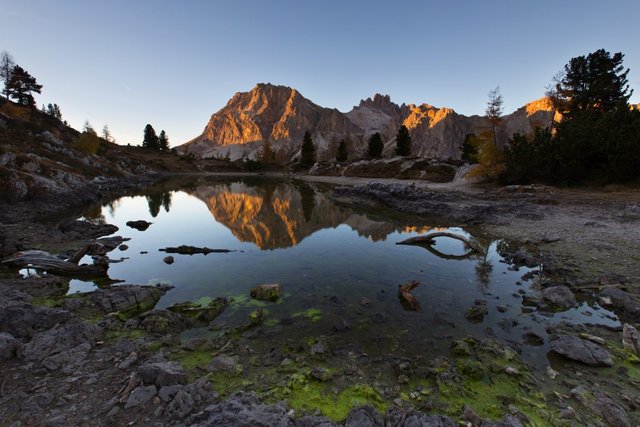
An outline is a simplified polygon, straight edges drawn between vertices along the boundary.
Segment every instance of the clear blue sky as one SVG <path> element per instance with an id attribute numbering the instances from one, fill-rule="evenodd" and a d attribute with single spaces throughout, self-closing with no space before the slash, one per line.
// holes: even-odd
<path id="1" fill-rule="evenodd" d="M 119 143 L 139 144 L 146 122 L 167 132 L 173 146 L 199 135 L 212 113 L 220 109 L 235 92 L 250 90 L 258 81 L 292 86 L 316 103 L 344 111 L 377 92 L 390 95 L 393 101 L 451 107 L 463 114 L 483 114 L 488 91 L 500 85 L 507 113 L 542 95 L 554 74 L 571 58 L 602 48 L 625 53 L 631 86 L 635 91 L 632 102 L 640 100 L 640 37 L 637 30 L 640 5 L 638 0 L 618 1 L 586 0 L 526 1 L 501 0 L 405 1 L 306 0 L 257 1 L 0 0 L 0 50 L 6 50 L 45 87 L 37 103 L 58 102 L 65 118 L 78 129 L 86 119 L 99 131 L 106 122 Z"/>

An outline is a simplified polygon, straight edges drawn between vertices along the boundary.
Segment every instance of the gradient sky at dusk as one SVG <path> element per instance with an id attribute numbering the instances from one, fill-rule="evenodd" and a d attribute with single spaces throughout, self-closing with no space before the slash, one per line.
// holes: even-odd
<path id="1" fill-rule="evenodd" d="M 506 114 L 541 96 L 554 75 L 573 57 L 599 49 L 624 52 L 631 88 L 636 89 L 631 102 L 640 102 L 640 37 L 637 32 L 640 1 L 542 0 L 524 2 L 508 0 L 398 1 L 319 1 L 289 0 L 257 1 L 0 0 L 0 50 L 8 50 L 17 62 L 44 84 L 43 94 L 35 99 L 38 104 L 53 102 L 60 104 L 64 118 L 79 130 L 86 119 L 99 131 L 106 122 L 119 143 L 140 144 L 145 123 L 166 131 L 173 146 L 199 135 L 212 113 L 223 107 L 234 92 L 250 90 L 258 81 L 291 86 L 316 103 L 344 111 L 377 92 L 390 95 L 395 102 L 420 103 L 451 107 L 463 114 L 483 114 L 488 92 L 496 86 L 501 86 Z"/>

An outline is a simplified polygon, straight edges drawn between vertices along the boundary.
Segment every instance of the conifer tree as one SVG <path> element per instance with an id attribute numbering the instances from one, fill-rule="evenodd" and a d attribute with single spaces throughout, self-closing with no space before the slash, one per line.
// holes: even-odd
<path id="1" fill-rule="evenodd" d="M 35 101 L 32 92 L 41 93 L 42 85 L 38 84 L 35 78 L 20 66 L 16 65 L 12 70 L 11 75 L 6 87 L 7 95 L 14 98 L 18 104 L 31 107 L 35 105 Z"/>
<path id="2" fill-rule="evenodd" d="M 490 91 L 488 95 L 488 99 L 486 111 L 486 115 L 491 124 L 492 129 L 493 141 L 494 144 L 497 145 L 497 129 L 500 125 L 502 120 L 501 116 L 503 111 L 503 101 L 502 97 L 500 93 L 500 88 L 496 87 L 494 90 Z"/>
<path id="3" fill-rule="evenodd" d="M 165 131 L 161 130 L 158 140 L 158 149 L 162 151 L 168 151 L 169 149 L 169 141 Z"/>
<path id="4" fill-rule="evenodd" d="M 339 162 L 346 162 L 348 158 L 348 150 L 346 140 L 342 139 L 339 143 L 336 154 L 336 161 Z"/>
<path id="5" fill-rule="evenodd" d="M 396 139 L 396 154 L 404 157 L 411 155 L 411 138 L 408 130 L 405 125 L 401 125 L 397 132 Z"/>
<path id="6" fill-rule="evenodd" d="M 153 150 L 158 150 L 159 146 L 159 139 L 153 127 L 149 124 L 146 124 L 144 131 L 144 136 L 142 144 L 142 147 Z"/>
<path id="7" fill-rule="evenodd" d="M 309 166 L 313 165 L 315 162 L 315 148 L 313 144 L 312 138 L 309 132 L 310 131 L 306 131 L 303 138 L 303 143 L 301 149 L 301 157 L 300 162 L 302 165 Z"/>
<path id="8" fill-rule="evenodd" d="M 370 158 L 375 159 L 381 157 L 384 146 L 380 133 L 377 132 L 370 136 L 368 143 L 368 154 Z"/>

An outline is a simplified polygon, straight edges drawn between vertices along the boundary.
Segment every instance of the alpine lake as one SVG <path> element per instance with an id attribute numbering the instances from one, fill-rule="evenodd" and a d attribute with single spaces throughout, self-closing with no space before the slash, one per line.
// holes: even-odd
<path id="1" fill-rule="evenodd" d="M 117 225 L 119 236 L 131 239 L 108 255 L 113 260 L 107 273 L 114 284 L 167 284 L 173 286 L 158 302 L 156 310 L 187 301 L 204 306 L 221 297 L 228 305 L 216 318 L 167 339 L 152 338 L 137 329 L 122 334 L 121 338 L 147 340 L 150 351 L 164 352 L 168 358 L 181 362 L 194 378 L 206 375 L 222 396 L 241 390 L 253 391 L 264 401 L 286 400 L 294 410 L 321 414 L 336 420 L 344 419 L 350 408 L 367 402 L 382 411 L 393 405 L 408 405 L 421 410 L 458 415 L 468 403 L 479 416 L 498 419 L 513 405 L 537 425 L 546 425 L 548 395 L 555 392 L 566 393 L 552 379 L 566 368 L 564 361 L 549 352 L 547 327 L 567 322 L 571 324 L 599 324 L 614 328 L 620 325 L 615 315 L 592 301 L 582 301 L 573 309 L 542 313 L 523 304 L 523 296 L 534 293 L 543 264 L 528 268 L 508 264 L 501 254 L 510 243 L 443 220 L 399 213 L 381 206 L 335 198 L 329 185 L 292 180 L 254 177 L 181 179 L 87 210 L 82 218 Z M 443 236 L 421 245 L 398 245 L 405 239 L 435 232 L 453 233 L 474 242 L 475 251 L 461 241 Z M 260 284 L 280 284 L 281 294 L 274 302 L 251 298 L 251 290 Z M 205 254 L 168 254 L 160 249 L 183 245 L 229 250 Z M 414 281 L 420 283 L 410 291 L 419 306 L 408 306 L 400 296 L 399 285 Z M 69 295 L 91 291 L 98 285 L 91 281 L 71 280 Z M 143 232 L 125 225 L 135 219 L 153 223 Z M 211 362 L 223 355 L 223 369 L 210 369 Z M 174 256 L 172 264 L 163 261 L 168 255 Z"/>

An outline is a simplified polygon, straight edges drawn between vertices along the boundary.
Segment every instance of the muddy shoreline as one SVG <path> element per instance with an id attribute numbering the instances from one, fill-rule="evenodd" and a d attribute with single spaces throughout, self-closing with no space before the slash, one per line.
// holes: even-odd
<path id="1" fill-rule="evenodd" d="M 75 298 L 64 298 L 69 282 L 52 275 L 17 280 L 4 273 L 0 282 L 2 376 L 0 391 L 0 425 L 119 425 L 132 422 L 137 425 L 278 425 L 329 426 L 336 422 L 311 411 L 294 411 L 257 385 L 243 385 L 241 373 L 251 370 L 237 359 L 246 360 L 245 347 L 264 333 L 259 322 L 250 321 L 245 330 L 230 331 L 203 341 L 180 341 L 180 332 L 201 325 L 183 313 L 152 309 L 165 288 L 144 286 L 110 287 Z M 547 277 L 540 280 L 542 292 L 565 285 L 572 293 L 607 299 L 621 320 L 632 325 L 640 320 L 640 268 L 640 191 L 602 193 L 533 187 L 494 188 L 400 183 L 391 179 L 379 184 L 366 184 L 362 179 L 293 177 L 352 186 L 335 189 L 334 195 L 340 203 L 379 204 L 401 211 L 472 225 L 512 241 L 508 253 L 516 263 L 544 264 Z M 551 331 L 562 346 L 564 337 L 597 337 L 576 343 L 590 349 L 588 342 L 603 340 L 600 344 L 614 360 L 610 365 L 603 354 L 600 367 L 572 362 L 560 373 L 559 398 L 542 392 L 558 373 L 535 379 L 513 350 L 484 337 L 462 339 L 445 359 L 427 361 L 391 361 L 401 379 L 410 382 L 394 390 L 382 390 L 365 383 L 339 392 L 351 401 L 370 405 L 351 410 L 342 425 L 418 425 L 453 426 L 463 419 L 474 425 L 633 425 L 640 420 L 636 403 L 639 370 L 635 360 L 621 345 L 622 330 L 564 324 Z M 4 255 L 25 249 L 43 249 L 66 256 L 99 236 L 104 231 L 90 225 L 56 220 L 98 201 L 141 189 L 161 178 L 153 175 L 142 182 L 120 181 L 101 182 L 63 198 L 54 197 L 3 209 L 0 251 Z M 280 358 L 274 374 L 283 389 L 301 387 L 312 398 L 317 385 L 331 380 L 329 373 L 317 369 L 330 347 L 321 337 Z M 486 377 L 505 393 L 523 394 L 508 404 L 509 412 L 500 416 L 502 424 L 485 421 L 471 409 L 479 395 L 456 396 L 473 386 L 483 390 Z M 217 380 L 228 377 L 237 388 L 258 391 L 260 399 L 249 393 L 223 396 Z M 342 374 L 344 381 L 358 383 L 358 355 L 353 355 Z M 458 404 L 461 399 L 470 405 L 465 411 L 449 412 L 437 402 L 445 398 Z M 215 355 L 204 359 L 211 369 L 197 369 L 202 354 Z M 394 402 L 390 407 L 378 400 L 379 395 Z M 576 411 L 589 406 L 586 418 Z M 532 301 L 541 311 L 542 301 Z M 431 399 L 435 388 L 439 399 Z"/>

